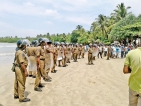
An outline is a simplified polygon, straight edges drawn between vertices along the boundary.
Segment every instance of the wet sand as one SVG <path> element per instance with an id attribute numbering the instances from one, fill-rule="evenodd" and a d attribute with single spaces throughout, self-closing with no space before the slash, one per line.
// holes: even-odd
<path id="1" fill-rule="evenodd" d="M 26 89 L 25 94 L 29 99 L 30 97 L 31 101 L 27 103 L 19 103 L 19 99 L 15 100 L 13 99 L 13 95 L 14 73 L 10 70 L 12 64 L 9 63 L 4 65 L 0 65 L 0 73 L 1 71 L 0 80 L 0 106 L 127 106 L 128 104 L 128 79 L 129 75 L 124 75 L 122 71 L 123 67 L 124 59 L 113 59 L 109 60 L 103 59 L 96 59 L 96 61 L 94 61 L 94 65 L 87 65 L 87 58 L 85 54 L 85 59 L 79 59 L 76 63 L 71 61 L 71 63 L 66 67 L 57 67 L 57 73 L 49 73 L 52 78 L 52 82 L 48 83 L 42 80 L 42 82 L 45 86 L 46 87 L 42 88 L 43 92 L 36 92 L 32 89 L 34 89 L 34 85 L 35 79 L 28 77 L 26 83 Z"/>

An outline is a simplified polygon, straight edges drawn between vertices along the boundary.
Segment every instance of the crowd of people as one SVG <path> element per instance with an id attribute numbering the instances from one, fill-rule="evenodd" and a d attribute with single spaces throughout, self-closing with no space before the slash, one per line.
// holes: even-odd
<path id="1" fill-rule="evenodd" d="M 35 81 L 34 90 L 40 92 L 43 90 L 41 88 L 45 86 L 41 83 L 41 78 L 43 78 L 43 80 L 47 82 L 51 82 L 52 80 L 53 79 L 49 76 L 49 72 L 54 73 L 56 73 L 56 69 L 55 71 L 56 66 L 61 67 L 65 67 L 69 64 L 66 63 L 70 63 L 70 60 L 74 60 L 74 62 L 77 62 L 77 59 L 84 58 L 85 49 L 84 45 L 80 44 L 81 45 L 76 44 L 74 45 L 62 42 L 61 43 L 57 42 L 53 44 L 52 43 L 49 39 L 45 38 L 39 38 L 38 40 L 34 40 L 31 44 L 28 40 L 19 40 L 17 41 L 17 45 L 14 62 L 14 69 L 12 68 L 15 73 L 14 93 L 14 99 L 19 99 L 20 102 L 27 102 L 31 100 L 29 98 L 25 98 L 24 94 L 25 88 L 26 77 L 31 77 L 35 78 Z"/>
<path id="2" fill-rule="evenodd" d="M 41 83 L 41 78 L 43 78 L 43 80 L 47 82 L 51 82 L 53 80 L 52 79 L 49 75 L 50 71 L 52 73 L 56 73 L 56 66 L 60 67 L 64 67 L 68 66 L 68 62 L 69 64 L 71 59 L 72 60 L 77 63 L 77 59 L 78 59 L 82 58 L 83 60 L 86 50 L 88 53 L 88 65 L 93 65 L 93 61 L 98 57 L 99 59 L 99 55 L 102 59 L 104 55 L 108 61 L 111 58 L 124 58 L 129 51 L 133 49 L 133 46 L 129 45 L 131 46 L 126 47 L 122 44 L 112 44 L 110 45 L 94 44 L 85 45 L 81 44 L 72 44 L 61 42 L 62 43 L 56 42 L 53 44 L 49 39 L 45 38 L 40 38 L 37 40 L 35 40 L 30 43 L 28 39 L 23 40 L 19 40 L 17 41 L 17 45 L 14 62 L 15 81 L 14 86 L 14 99 L 19 99 L 20 102 L 27 102 L 31 100 L 27 98 L 25 98 L 24 94 L 26 78 L 27 76 L 35 78 L 35 81 L 34 90 L 40 92 L 43 90 L 41 88 L 45 86 Z"/>
<path id="3" fill-rule="evenodd" d="M 115 58 L 113 59 L 118 58 L 125 58 L 127 53 L 131 50 L 135 48 L 133 45 L 124 46 L 124 44 L 116 43 L 117 44 L 105 45 L 101 44 L 97 45 L 95 44 L 94 48 L 95 46 L 98 50 L 97 58 L 98 56 L 98 59 L 100 55 L 101 59 L 103 57 L 109 56 L 107 58 L 109 61 L 109 58 Z"/>

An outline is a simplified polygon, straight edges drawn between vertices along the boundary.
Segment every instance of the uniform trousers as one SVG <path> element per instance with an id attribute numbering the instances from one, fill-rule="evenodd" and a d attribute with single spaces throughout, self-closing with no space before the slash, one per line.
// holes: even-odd
<path id="1" fill-rule="evenodd" d="M 26 78 L 24 72 L 22 71 L 20 67 L 15 67 L 15 76 L 14 89 L 14 96 L 19 96 L 19 100 L 21 101 L 26 97 L 24 96 L 25 86 Z"/>
<path id="2" fill-rule="evenodd" d="M 91 64 L 93 63 L 93 58 L 92 53 L 88 53 L 88 63 Z"/>
<path id="3" fill-rule="evenodd" d="M 41 76 L 45 79 L 47 79 L 47 75 L 45 71 L 45 60 L 40 60 L 40 69 L 37 70 L 37 73 L 35 83 L 35 88 L 37 88 L 41 82 Z"/>

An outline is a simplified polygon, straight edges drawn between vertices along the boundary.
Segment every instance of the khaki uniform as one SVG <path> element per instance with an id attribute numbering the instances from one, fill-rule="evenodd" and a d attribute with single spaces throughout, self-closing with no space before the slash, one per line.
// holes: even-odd
<path id="1" fill-rule="evenodd" d="M 73 47 L 73 58 L 75 62 L 77 61 L 78 51 L 78 47 Z"/>
<path id="2" fill-rule="evenodd" d="M 55 70 L 55 68 L 57 64 L 57 60 L 58 52 L 57 47 L 54 47 L 54 52 L 53 57 L 54 63 L 53 67 L 51 71 L 54 72 Z"/>
<path id="3" fill-rule="evenodd" d="M 51 46 L 46 46 L 46 50 L 47 50 L 46 54 L 48 57 L 45 59 L 47 64 L 49 63 L 49 66 L 48 69 L 46 71 L 48 75 L 49 71 L 52 71 L 53 70 L 54 71 L 55 68 L 55 63 L 54 63 L 54 54 L 52 52 L 54 52 L 54 47 L 51 45 Z M 51 52 L 51 51 L 53 51 Z"/>
<path id="4" fill-rule="evenodd" d="M 79 60 L 82 52 L 82 47 L 78 47 L 78 58 Z"/>
<path id="5" fill-rule="evenodd" d="M 45 72 L 48 74 L 50 70 L 51 66 L 51 59 L 50 50 L 51 48 L 47 45 L 45 49 Z"/>
<path id="6" fill-rule="evenodd" d="M 37 68 L 37 57 L 36 59 L 37 51 L 37 47 L 29 47 L 26 49 L 27 55 L 28 56 L 30 61 L 29 70 L 29 75 L 31 75 L 36 76 Z M 33 63 L 34 66 L 32 66 Z M 35 65 L 36 65 L 36 66 L 35 67 Z M 33 69 L 33 67 L 34 67 L 34 68 Z"/>
<path id="7" fill-rule="evenodd" d="M 61 61 L 62 63 L 62 67 L 64 63 L 62 62 L 64 62 L 63 57 L 63 52 L 64 54 L 63 49 L 60 45 L 57 49 L 58 53 L 58 57 L 63 59 L 59 60 L 58 61 L 58 66 L 61 66 Z"/>
<path id="8" fill-rule="evenodd" d="M 65 53 L 66 47 L 62 47 L 62 66 L 66 66 L 66 60 Z"/>
<path id="9" fill-rule="evenodd" d="M 81 52 L 82 58 L 84 58 L 85 48 L 86 47 L 82 46 L 82 54 Z"/>
<path id="10" fill-rule="evenodd" d="M 92 56 L 93 52 L 93 48 L 92 47 L 90 48 L 89 46 L 88 53 L 88 64 L 93 64 L 93 54 Z"/>
<path id="11" fill-rule="evenodd" d="M 24 52 L 22 50 L 18 50 L 15 55 L 16 60 L 15 61 L 15 62 L 17 66 L 15 68 L 15 77 L 14 90 L 14 94 L 15 96 L 19 96 L 19 100 L 21 101 L 26 97 L 24 96 L 25 86 L 26 78 L 23 70 L 21 69 L 20 64 L 23 63 L 24 63 L 27 68 L 28 62 L 28 61 L 26 57 Z"/>
<path id="12" fill-rule="evenodd" d="M 40 56 L 40 71 L 38 68 L 35 82 L 35 88 L 39 88 L 38 87 L 41 82 L 41 76 L 45 79 L 47 79 L 47 75 L 45 71 L 45 54 L 44 47 L 38 46 L 37 49 L 37 56 Z"/>
<path id="13" fill-rule="evenodd" d="M 69 48 L 65 46 L 63 47 L 64 53 L 64 62 L 63 66 L 67 66 L 66 65 L 68 58 L 67 53 L 68 55 L 68 49 L 66 48 Z"/>
<path id="14" fill-rule="evenodd" d="M 72 46 L 68 47 L 70 48 L 71 54 L 71 60 L 73 60 L 73 47 Z"/>
<path id="15" fill-rule="evenodd" d="M 70 47 L 66 47 L 66 52 L 65 50 L 66 56 L 66 63 L 70 63 L 71 55 L 71 48 Z"/>
<path id="16" fill-rule="evenodd" d="M 111 51 L 110 47 L 108 46 L 107 58 L 107 60 L 109 60 Z"/>

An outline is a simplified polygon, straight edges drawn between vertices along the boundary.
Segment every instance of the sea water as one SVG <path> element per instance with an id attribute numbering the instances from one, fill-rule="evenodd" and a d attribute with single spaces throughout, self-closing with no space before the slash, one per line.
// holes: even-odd
<path id="1" fill-rule="evenodd" d="M 0 43 L 0 66 L 2 66 L 8 64 L 12 64 L 14 60 L 15 51 L 16 47 L 16 43 Z"/>

